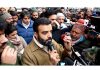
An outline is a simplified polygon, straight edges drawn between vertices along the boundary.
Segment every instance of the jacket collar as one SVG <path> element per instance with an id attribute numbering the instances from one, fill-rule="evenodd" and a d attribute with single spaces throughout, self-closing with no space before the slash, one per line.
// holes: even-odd
<path id="1" fill-rule="evenodd" d="M 22 20 L 22 24 L 26 29 L 30 26 L 30 22 L 27 24 L 23 23 L 23 22 Z"/>
<path id="2" fill-rule="evenodd" d="M 34 36 L 33 39 L 29 45 L 29 46 L 32 51 L 33 52 L 39 49 L 41 49 L 45 51 L 46 51 L 46 46 L 41 45 L 35 38 Z"/>
<path id="3" fill-rule="evenodd" d="M 33 39 L 36 44 L 41 48 L 43 48 L 43 45 L 38 42 L 34 36 L 33 35 Z"/>
<path id="4" fill-rule="evenodd" d="M 18 19 L 17 25 L 24 27 L 22 24 L 22 19 L 20 19 L 19 21 Z M 35 21 L 30 20 L 30 24 L 29 27 L 33 27 L 32 26 L 34 22 Z"/>

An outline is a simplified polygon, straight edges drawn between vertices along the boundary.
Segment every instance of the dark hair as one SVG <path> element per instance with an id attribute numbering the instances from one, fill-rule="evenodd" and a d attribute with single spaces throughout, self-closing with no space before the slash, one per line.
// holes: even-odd
<path id="1" fill-rule="evenodd" d="M 5 35 L 8 35 L 12 33 L 12 32 L 17 30 L 16 26 L 15 26 L 12 24 L 7 24 L 7 26 L 5 30 Z"/>
<path id="2" fill-rule="evenodd" d="M 29 8 L 22 8 L 22 11 L 29 11 Z"/>
<path id="3" fill-rule="evenodd" d="M 6 27 L 6 23 L 0 21 L 0 28 L 1 32 L 3 29 L 5 32 Z"/>
<path id="4" fill-rule="evenodd" d="M 11 7 L 8 9 L 8 13 L 12 12 L 13 11 L 17 11 L 17 8 L 15 7 Z M 11 10 L 13 8 L 16 10 Z"/>
<path id="5" fill-rule="evenodd" d="M 17 16 L 17 12 L 15 11 L 13 11 L 9 13 L 13 16 Z"/>
<path id="6" fill-rule="evenodd" d="M 44 17 L 48 18 L 52 15 L 56 14 L 55 10 L 52 8 L 48 8 L 47 10 L 40 15 L 40 17 Z"/>
<path id="7" fill-rule="evenodd" d="M 34 22 L 33 27 L 34 32 L 38 32 L 38 29 L 39 25 L 47 25 L 51 24 L 51 22 L 48 18 L 42 17 L 43 18 L 39 18 Z"/>
<path id="8" fill-rule="evenodd" d="M 28 16 L 30 19 L 30 12 L 26 11 L 23 11 L 20 15 L 21 19 L 22 19 L 26 16 Z"/>
<path id="9" fill-rule="evenodd" d="M 62 9 L 66 9 L 63 7 L 59 8 Z"/>

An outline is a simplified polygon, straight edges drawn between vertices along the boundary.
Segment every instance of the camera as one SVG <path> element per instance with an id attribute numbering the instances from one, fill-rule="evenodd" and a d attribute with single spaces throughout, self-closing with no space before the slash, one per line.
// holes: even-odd
<path id="1" fill-rule="evenodd" d="M 88 34 L 88 35 L 94 37 L 92 38 L 97 38 L 98 35 L 100 35 L 100 28 L 99 30 L 100 24 L 99 25 L 100 20 L 100 16 L 91 16 L 88 24 L 86 27 L 86 29 L 85 33 Z"/>
<path id="2" fill-rule="evenodd" d="M 88 35 L 94 37 L 92 38 L 96 38 L 100 33 L 96 31 L 95 26 L 90 24 L 89 23 L 86 27 L 85 33 L 88 34 Z"/>
<path id="3" fill-rule="evenodd" d="M 91 15 L 90 20 L 91 25 L 94 25 L 95 26 L 95 30 L 98 32 L 100 32 L 100 27 L 99 29 L 100 25 L 99 22 L 100 24 L 100 16 L 92 16 Z"/>

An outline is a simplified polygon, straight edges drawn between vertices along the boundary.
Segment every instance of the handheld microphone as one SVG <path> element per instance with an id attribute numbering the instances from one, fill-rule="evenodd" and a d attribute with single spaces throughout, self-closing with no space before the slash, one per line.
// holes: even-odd
<path id="1" fill-rule="evenodd" d="M 50 51 L 54 50 L 54 47 L 51 40 L 49 40 L 50 41 L 46 41 L 48 42 L 46 43 L 48 48 L 48 52 L 50 49 Z"/>
<path id="2" fill-rule="evenodd" d="M 87 63 L 82 59 L 80 54 L 77 52 L 73 51 L 74 54 L 77 60 L 84 65 L 87 65 Z"/>
<path id="3" fill-rule="evenodd" d="M 53 49 L 54 51 L 54 47 L 53 44 L 49 44 L 51 45 L 48 45 L 48 50 L 52 51 Z"/>

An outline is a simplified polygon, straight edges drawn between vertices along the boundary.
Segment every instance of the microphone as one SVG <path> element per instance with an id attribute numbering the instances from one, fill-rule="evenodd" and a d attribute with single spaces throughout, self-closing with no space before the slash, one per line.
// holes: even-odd
<path id="1" fill-rule="evenodd" d="M 48 46 L 48 52 L 50 49 L 50 51 L 54 50 L 54 47 L 52 43 L 51 42 Z"/>
<path id="2" fill-rule="evenodd" d="M 77 60 L 84 65 L 87 65 L 87 63 L 82 59 L 80 54 L 77 52 L 73 51 L 74 54 Z"/>
<path id="3" fill-rule="evenodd" d="M 50 49 L 50 51 L 54 50 L 54 47 L 51 40 L 48 40 L 46 43 L 48 48 L 48 52 Z"/>

